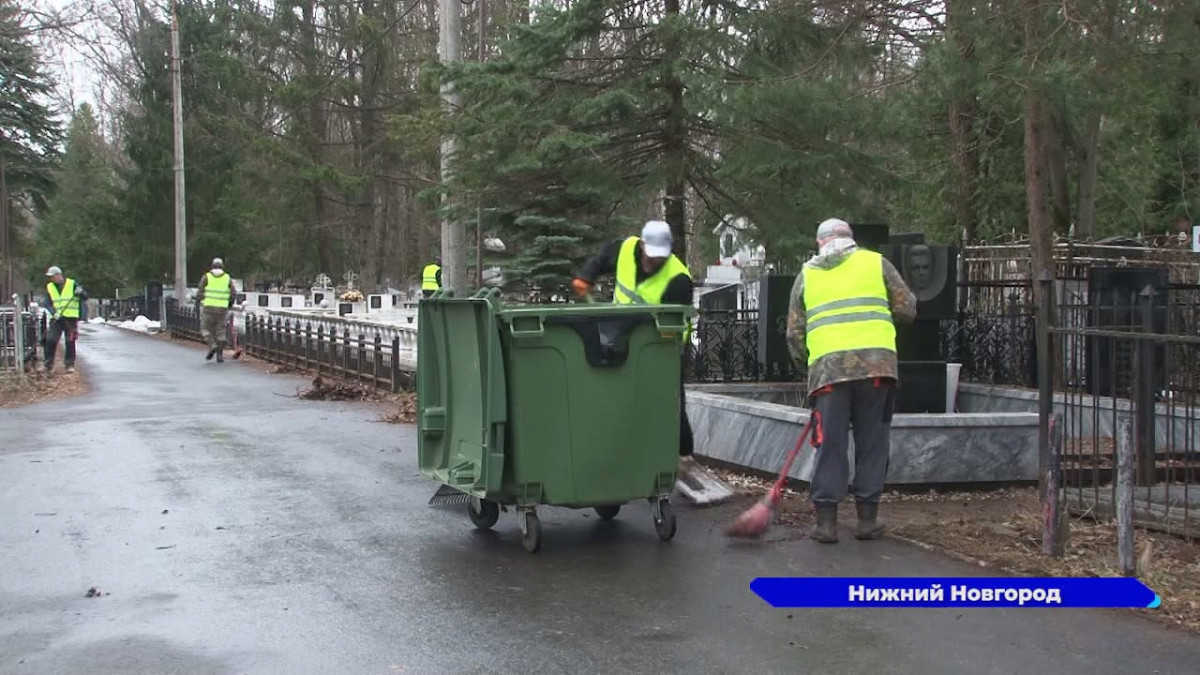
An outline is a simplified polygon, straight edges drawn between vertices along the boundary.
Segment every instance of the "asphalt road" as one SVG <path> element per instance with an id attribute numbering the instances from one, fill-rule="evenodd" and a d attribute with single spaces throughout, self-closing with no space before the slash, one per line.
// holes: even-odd
<path id="1" fill-rule="evenodd" d="M 536 556 L 523 552 L 514 515 L 504 513 L 494 532 L 476 532 L 460 507 L 428 507 L 435 486 L 416 471 L 414 428 L 377 423 L 378 411 L 367 405 L 308 402 L 291 397 L 306 380 L 262 373 L 242 363 L 205 363 L 199 350 L 109 328 L 88 327 L 80 342 L 80 361 L 94 385 L 86 397 L 0 412 L 0 672 L 5 673 L 827 673 L 1197 673 L 1200 640 L 1134 616 L 1107 611 L 1059 609 L 773 610 L 748 590 L 753 577 L 771 575 L 979 575 L 973 567 L 891 540 L 820 546 L 787 529 L 773 531 L 774 540 L 756 544 L 728 543 L 718 531 L 736 509 L 679 510 L 679 534 L 670 544 L 657 540 L 646 504 L 629 505 L 613 523 L 601 523 L 590 511 L 543 510 L 544 545 Z M 95 586 L 103 596 L 84 597 Z"/>

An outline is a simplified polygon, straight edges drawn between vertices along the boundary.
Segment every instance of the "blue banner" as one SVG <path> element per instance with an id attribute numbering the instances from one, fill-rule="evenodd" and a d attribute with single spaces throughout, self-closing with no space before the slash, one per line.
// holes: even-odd
<path id="1" fill-rule="evenodd" d="M 1057 607 L 1130 608 L 1158 608 L 1162 598 L 1136 578 L 1037 578 L 1003 577 L 924 578 L 918 577 L 872 578 L 834 577 L 760 577 L 750 583 L 751 590 L 775 608 L 860 607 Z"/>

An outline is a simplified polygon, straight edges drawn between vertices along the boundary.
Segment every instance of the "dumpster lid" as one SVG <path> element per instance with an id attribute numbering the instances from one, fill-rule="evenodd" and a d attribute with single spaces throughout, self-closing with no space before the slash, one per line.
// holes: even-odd
<path id="1" fill-rule="evenodd" d="M 507 420 L 506 377 L 493 296 L 462 298 L 445 297 L 440 294 L 419 303 L 417 388 L 418 402 L 419 464 L 422 474 L 479 497 L 500 489 L 503 470 L 505 427 Z"/>

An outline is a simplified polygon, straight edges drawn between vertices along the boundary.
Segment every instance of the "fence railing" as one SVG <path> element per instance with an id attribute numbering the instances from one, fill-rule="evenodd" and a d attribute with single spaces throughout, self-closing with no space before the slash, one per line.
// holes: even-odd
<path id="1" fill-rule="evenodd" d="M 684 376 L 692 382 L 735 382 L 760 380 L 764 373 L 758 355 L 758 310 L 703 310 L 696 319 L 693 341 L 688 347 L 687 371 Z"/>
<path id="2" fill-rule="evenodd" d="M 45 319 L 40 312 L 35 313 L 28 310 L 18 310 L 13 306 L 0 306 L 0 370 L 18 372 L 27 372 L 37 360 L 39 347 L 43 347 L 45 331 Z"/>
<path id="3" fill-rule="evenodd" d="M 1039 307 L 1038 328 L 1040 442 L 1043 497 L 1047 513 L 1066 512 L 1117 522 L 1122 561 L 1132 549 L 1132 523 L 1189 538 L 1200 537 L 1200 393 L 1200 337 L 1164 332 L 1168 308 L 1149 292 L 1126 298 L 1117 295 L 1109 305 Z M 1047 541 L 1056 539 L 1054 523 L 1048 520 Z M 1051 292 L 1051 281 L 1043 281 L 1043 298 Z"/>
<path id="4" fill-rule="evenodd" d="M 1035 322 L 1031 306 L 1010 305 L 1007 312 L 1002 308 L 994 308 L 995 313 L 963 313 L 939 322 L 939 351 L 945 361 L 963 364 L 961 375 L 962 381 L 1033 388 L 1037 386 L 1035 336 Z M 689 382 L 704 383 L 752 382 L 767 379 L 769 372 L 759 358 L 759 310 L 700 310 L 696 320 L 695 338 L 689 348 L 689 363 L 685 376 Z M 796 364 L 795 380 L 804 379 L 804 364 Z"/>
<path id="5" fill-rule="evenodd" d="M 247 354 L 280 365 L 334 375 L 394 392 L 410 388 L 416 365 L 416 327 L 375 324 L 326 318 L 298 318 L 268 315 L 244 315 L 240 331 L 233 320 L 226 325 L 227 345 L 234 344 L 234 330 L 238 330 L 237 341 Z M 167 326 L 172 336 L 202 342 L 201 312 L 194 306 L 182 306 L 170 299 L 167 303 Z"/>

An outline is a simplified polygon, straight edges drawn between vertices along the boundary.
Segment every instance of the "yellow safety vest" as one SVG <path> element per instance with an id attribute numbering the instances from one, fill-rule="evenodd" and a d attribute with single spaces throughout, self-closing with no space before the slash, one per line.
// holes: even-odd
<path id="1" fill-rule="evenodd" d="M 80 318 L 80 309 L 78 300 L 75 296 L 75 279 L 67 278 L 64 283 L 61 295 L 54 281 L 47 283 L 47 291 L 53 305 L 54 313 L 63 318 Z"/>
<path id="2" fill-rule="evenodd" d="M 217 276 L 210 272 L 206 273 L 207 281 L 204 291 L 203 306 L 212 307 L 228 308 L 231 292 L 231 276 L 227 273 Z"/>
<path id="3" fill-rule="evenodd" d="M 431 263 L 424 268 L 422 278 L 422 290 L 430 290 L 432 291 L 439 290 L 440 286 L 438 282 L 437 275 L 441 268 L 435 263 Z"/>
<path id="4" fill-rule="evenodd" d="M 821 358 L 835 352 L 868 349 L 884 349 L 896 352 L 896 333 L 892 318 L 880 254 L 863 249 L 858 249 L 837 266 L 827 270 L 805 265 L 802 271 L 804 278 L 804 301 L 806 309 L 806 342 L 809 367 Z"/>
<path id="5" fill-rule="evenodd" d="M 614 291 L 614 303 L 619 304 L 662 304 L 661 300 L 671 280 L 681 273 L 691 278 L 689 269 L 678 257 L 672 254 L 657 272 L 638 283 L 637 279 L 638 265 L 636 257 L 636 248 L 640 238 L 633 235 L 624 241 L 618 255 L 616 270 L 616 287 Z M 690 320 L 683 337 L 685 343 L 689 340 L 693 330 Z"/>

